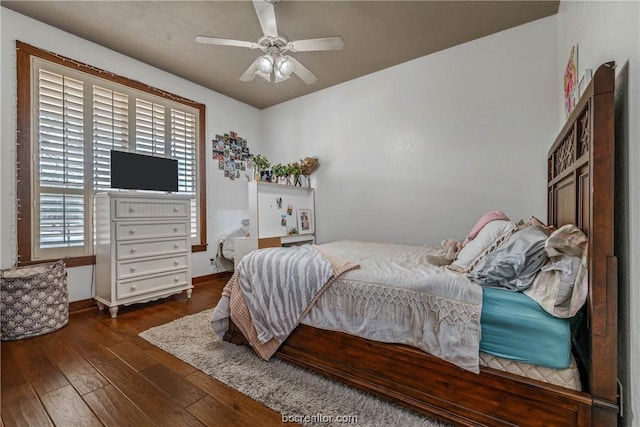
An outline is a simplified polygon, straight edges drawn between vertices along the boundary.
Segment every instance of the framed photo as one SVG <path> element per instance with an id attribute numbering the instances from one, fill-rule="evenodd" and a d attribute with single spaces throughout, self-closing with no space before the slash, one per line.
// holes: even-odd
<path id="1" fill-rule="evenodd" d="M 592 69 L 585 69 L 585 71 L 582 75 L 579 82 L 579 92 L 580 96 L 583 94 L 587 86 L 591 80 L 592 78 Z"/>
<path id="2" fill-rule="evenodd" d="M 312 218 L 310 209 L 298 209 L 297 213 L 298 215 L 298 230 L 299 234 L 310 234 L 314 232 L 313 218 Z"/>

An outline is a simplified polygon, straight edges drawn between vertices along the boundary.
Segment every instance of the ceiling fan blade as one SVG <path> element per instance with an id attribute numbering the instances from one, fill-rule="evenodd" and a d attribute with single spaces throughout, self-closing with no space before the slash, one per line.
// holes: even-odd
<path id="1" fill-rule="evenodd" d="M 240 76 L 239 80 L 244 81 L 246 82 L 251 81 L 255 78 L 257 69 L 256 62 L 254 61 L 244 73 Z"/>
<path id="2" fill-rule="evenodd" d="M 264 0 L 252 0 L 264 35 L 271 37 L 277 37 L 278 35 L 277 27 L 276 23 L 275 12 L 273 4 Z"/>
<path id="3" fill-rule="evenodd" d="M 226 46 L 243 47 L 252 49 L 256 49 L 259 47 L 257 43 L 253 42 L 220 38 L 204 36 L 196 36 L 195 39 L 196 42 L 204 44 L 210 44 Z"/>
<path id="4" fill-rule="evenodd" d="M 294 67 L 293 72 L 302 80 L 307 84 L 313 84 L 318 78 L 312 73 L 303 65 L 299 61 L 292 57 L 286 57 L 294 63 Z"/>
<path id="5" fill-rule="evenodd" d="M 341 36 L 335 36 L 333 37 L 318 38 L 310 39 L 293 41 L 288 44 L 289 50 L 296 52 L 307 51 L 338 50 L 343 49 L 345 44 Z"/>

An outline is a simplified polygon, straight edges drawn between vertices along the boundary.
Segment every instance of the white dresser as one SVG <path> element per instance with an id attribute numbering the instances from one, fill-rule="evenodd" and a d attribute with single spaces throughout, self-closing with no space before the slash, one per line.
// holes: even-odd
<path id="1" fill-rule="evenodd" d="M 96 212 L 96 300 L 101 311 L 107 305 L 112 318 L 116 317 L 119 306 L 149 301 L 186 291 L 189 299 L 192 293 L 190 245 L 190 196 L 116 192 L 100 193 L 95 196 Z"/>

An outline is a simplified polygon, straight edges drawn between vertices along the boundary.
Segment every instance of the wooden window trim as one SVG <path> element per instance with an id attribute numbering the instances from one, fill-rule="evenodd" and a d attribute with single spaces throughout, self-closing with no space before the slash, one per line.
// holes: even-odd
<path id="1" fill-rule="evenodd" d="M 192 252 L 207 251 L 206 204 L 206 108 L 204 104 L 198 103 L 142 83 L 74 60 L 33 46 L 16 40 L 17 96 L 17 214 L 17 242 L 18 266 L 46 262 L 46 260 L 32 260 L 32 205 L 31 134 L 32 130 L 31 103 L 31 56 L 37 57 L 67 67 L 71 65 L 80 71 L 126 86 L 189 106 L 199 111 L 199 126 L 200 138 L 198 146 L 198 175 L 200 230 L 200 243 L 192 246 Z M 94 255 L 64 258 L 68 267 L 96 264 Z"/>

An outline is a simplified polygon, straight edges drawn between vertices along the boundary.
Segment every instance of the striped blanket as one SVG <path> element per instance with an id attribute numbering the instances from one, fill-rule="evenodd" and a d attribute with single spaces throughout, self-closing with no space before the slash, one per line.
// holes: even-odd
<path id="1" fill-rule="evenodd" d="M 228 328 L 228 319 L 231 318 L 252 345 L 254 349 L 263 359 L 268 360 L 308 312 L 322 292 L 342 273 L 358 267 L 357 264 L 341 259 L 324 252 L 316 246 L 305 245 L 286 248 L 270 248 L 252 252 L 241 260 L 237 270 L 224 288 L 222 297 L 212 316 L 211 323 L 214 330 L 221 337 Z"/>

